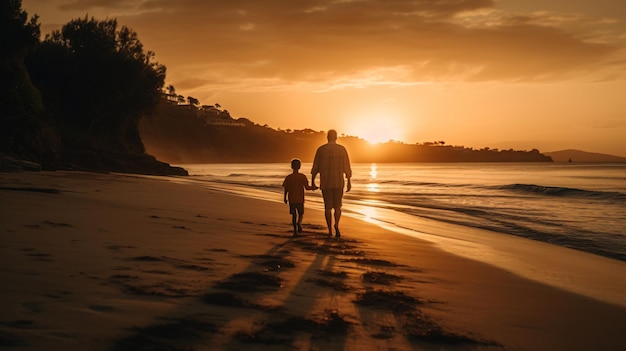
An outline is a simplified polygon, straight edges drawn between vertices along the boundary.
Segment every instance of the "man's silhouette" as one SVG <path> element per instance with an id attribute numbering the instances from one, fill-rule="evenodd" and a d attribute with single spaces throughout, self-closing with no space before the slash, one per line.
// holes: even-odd
<path id="1" fill-rule="evenodd" d="M 315 188 L 315 180 L 318 173 L 320 174 L 320 186 L 324 200 L 325 212 L 325 218 L 327 223 L 329 237 L 333 234 L 332 228 L 335 228 L 335 237 L 340 238 L 339 222 L 341 217 L 342 200 L 344 185 L 344 174 L 347 181 L 346 193 L 351 190 L 351 179 L 352 173 L 349 159 L 347 151 L 344 146 L 337 144 L 337 132 L 331 129 L 327 133 L 327 143 L 319 147 L 316 152 L 311 172 L 312 176 L 311 182 L 311 186 Z M 335 221 L 333 226 L 332 222 L 333 216 Z"/>

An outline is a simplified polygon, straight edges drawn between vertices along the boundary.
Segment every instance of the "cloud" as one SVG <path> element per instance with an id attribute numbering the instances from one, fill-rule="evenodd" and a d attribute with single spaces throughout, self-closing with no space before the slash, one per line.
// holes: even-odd
<path id="1" fill-rule="evenodd" d="M 591 121 L 591 128 L 598 129 L 621 129 L 626 127 L 626 117 L 619 117 L 615 118 L 609 118 L 601 119 L 599 118 Z"/>
<path id="2" fill-rule="evenodd" d="M 66 11 L 73 11 L 77 10 L 84 11 L 88 11 L 95 8 L 118 9 L 131 9 L 136 8 L 137 1 L 127 0 L 75 0 L 71 1 L 66 1 L 61 3 L 58 7 L 59 10 Z"/>
<path id="3" fill-rule="evenodd" d="M 181 0 L 175 1 L 157 0 L 133 1 L 76 0 L 63 3 L 62 8 L 88 10 L 97 8 L 128 9 L 125 15 L 118 16 L 118 22 L 133 28 L 173 75 L 181 74 L 180 79 L 196 79 L 200 81 L 231 81 L 244 80 L 288 86 L 302 81 L 320 85 L 351 86 L 362 84 L 417 84 L 434 81 L 552 81 L 602 73 L 605 80 L 624 76 L 623 33 L 613 32 L 615 19 L 586 17 L 579 14 L 560 14 L 545 12 L 525 14 L 508 13 L 495 8 L 496 0 L 391 0 L 385 1 L 363 0 L 316 0 L 302 1 L 280 0 L 242 0 L 220 1 Z M 379 72 L 375 80 L 363 72 Z M 347 82 L 345 77 L 355 77 L 355 83 Z M 398 77 L 397 68 L 402 67 L 402 76 Z"/>

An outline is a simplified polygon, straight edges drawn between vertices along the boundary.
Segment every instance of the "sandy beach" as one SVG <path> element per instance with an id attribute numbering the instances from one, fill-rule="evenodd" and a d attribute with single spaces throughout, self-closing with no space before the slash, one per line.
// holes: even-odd
<path id="1" fill-rule="evenodd" d="M 301 236 L 293 238 L 288 208 L 284 204 L 235 195 L 157 177 L 73 172 L 0 173 L 0 311 L 0 348 L 10 350 L 481 350 L 620 350 L 626 343 L 626 307 L 545 285 L 501 268 L 454 254 L 434 243 L 403 235 L 349 216 L 342 218 L 342 240 L 328 240 L 322 212 L 307 208 Z"/>

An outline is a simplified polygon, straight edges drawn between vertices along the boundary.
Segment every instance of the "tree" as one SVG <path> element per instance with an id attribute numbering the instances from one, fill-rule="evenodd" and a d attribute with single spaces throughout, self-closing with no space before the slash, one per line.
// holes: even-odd
<path id="1" fill-rule="evenodd" d="M 177 97 L 176 90 L 174 86 L 170 84 L 166 89 L 167 93 L 167 100 L 170 101 L 177 101 Z"/>
<path id="2" fill-rule="evenodd" d="M 0 4 L 0 152 L 6 153 L 16 157 L 39 161 L 43 158 L 53 158 L 58 140 L 56 135 L 51 130 L 49 122 L 46 117 L 43 103 L 39 90 L 34 86 L 25 64 L 26 56 L 39 45 L 40 26 L 36 15 L 28 19 L 28 13 L 22 9 L 21 0 L 2 0 Z"/>
<path id="3" fill-rule="evenodd" d="M 199 105 L 200 104 L 199 100 L 193 97 L 189 96 L 188 95 L 187 99 L 190 105 L 195 106 Z"/>
<path id="4" fill-rule="evenodd" d="M 4 0 L 0 5 L 0 44 L 0 58 L 5 59 L 9 56 L 18 54 L 24 57 L 27 50 L 34 48 L 39 43 L 40 27 L 37 14 L 28 21 L 28 13 L 22 9 L 21 0 Z"/>
<path id="5" fill-rule="evenodd" d="M 25 58 L 29 51 L 33 50 L 39 42 L 40 31 L 37 16 L 33 16 L 29 22 L 27 13 L 21 7 L 21 0 L 10 0 L 0 2 L 0 79 L 2 89 L 0 93 L 0 118 L 7 119 L 33 113 L 32 105 L 38 94 L 32 84 L 24 63 Z"/>
<path id="6" fill-rule="evenodd" d="M 159 101 L 165 78 L 165 67 L 154 60 L 154 52 L 145 51 L 135 32 L 124 26 L 119 29 L 116 19 L 101 21 L 85 17 L 70 21 L 59 30 L 55 31 L 50 34 L 27 62 L 35 83 L 41 90 L 46 108 L 64 128 L 73 131 L 65 133 L 66 141 L 80 145 L 85 143 L 114 148 L 119 147 L 142 151 L 143 147 L 138 132 L 138 122 L 141 117 L 154 111 Z"/>

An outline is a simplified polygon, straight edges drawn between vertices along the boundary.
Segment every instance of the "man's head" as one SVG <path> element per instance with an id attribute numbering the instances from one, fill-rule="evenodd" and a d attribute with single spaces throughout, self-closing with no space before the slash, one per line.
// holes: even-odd
<path id="1" fill-rule="evenodd" d="M 337 139 L 337 131 L 333 129 L 329 129 L 327 133 L 327 140 L 330 142 L 335 142 Z"/>
<path id="2" fill-rule="evenodd" d="M 299 170 L 301 167 L 301 161 L 299 159 L 295 158 L 291 160 L 291 168 L 294 170 Z"/>

